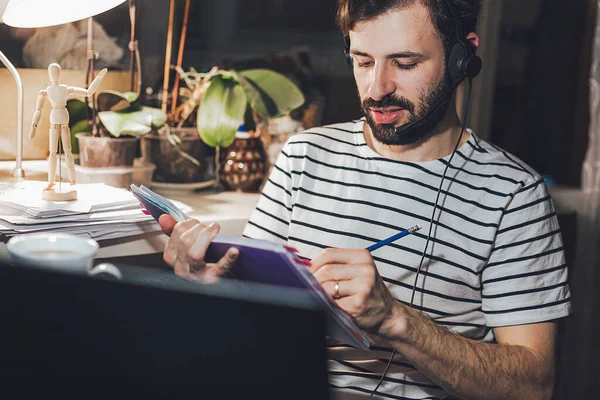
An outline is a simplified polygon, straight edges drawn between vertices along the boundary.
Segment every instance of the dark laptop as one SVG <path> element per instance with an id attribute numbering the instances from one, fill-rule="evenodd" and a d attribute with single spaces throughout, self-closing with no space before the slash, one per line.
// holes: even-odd
<path id="1" fill-rule="evenodd" d="M 192 283 L 166 271 L 119 265 L 123 274 L 122 282 L 0 264 L 0 392 L 18 394 L 20 399 L 34 394 L 41 398 L 165 398 L 178 400 L 184 398 L 213 399 L 233 398 L 286 399 L 328 399 L 325 346 L 325 314 L 308 296 L 298 291 L 254 284 L 226 281 L 213 285 Z"/>

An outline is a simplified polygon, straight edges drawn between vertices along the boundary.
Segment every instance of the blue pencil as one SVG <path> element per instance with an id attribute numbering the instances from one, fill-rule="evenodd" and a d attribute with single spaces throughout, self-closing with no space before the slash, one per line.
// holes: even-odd
<path id="1" fill-rule="evenodd" d="M 421 225 L 416 225 L 412 227 L 404 230 L 390 237 L 372 245 L 367 248 L 368 251 L 371 252 L 377 249 L 397 240 L 401 238 L 417 231 L 421 229 Z"/>

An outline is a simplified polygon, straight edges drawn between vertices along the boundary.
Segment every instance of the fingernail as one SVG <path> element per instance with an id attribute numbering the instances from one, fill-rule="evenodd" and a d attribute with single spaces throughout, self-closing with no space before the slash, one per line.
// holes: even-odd
<path id="1" fill-rule="evenodd" d="M 306 266 L 309 267 L 313 266 L 312 265 L 311 261 L 307 259 L 300 259 L 300 262 Z"/>
<path id="2" fill-rule="evenodd" d="M 303 258 L 298 256 L 297 256 L 293 258 L 295 258 L 295 260 L 304 265 L 310 267 L 312 266 L 312 264 L 311 260 L 307 258 Z"/>
<path id="3" fill-rule="evenodd" d="M 239 255 L 239 250 L 236 248 L 231 248 L 229 251 L 229 252 L 231 259 L 236 259 Z"/>
<path id="4" fill-rule="evenodd" d="M 298 253 L 299 251 L 295 248 L 291 246 L 285 245 L 283 245 L 284 248 L 289 251 L 293 253 Z"/>

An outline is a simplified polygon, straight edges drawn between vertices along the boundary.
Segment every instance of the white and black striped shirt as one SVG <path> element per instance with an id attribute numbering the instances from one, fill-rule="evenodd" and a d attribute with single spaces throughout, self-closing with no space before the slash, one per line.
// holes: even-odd
<path id="1" fill-rule="evenodd" d="M 567 316 L 571 309 L 563 244 L 554 208 L 543 179 L 520 160 L 471 133 L 468 142 L 458 149 L 448 170 L 438 204 L 431 239 L 416 290 L 414 307 L 451 331 L 469 338 L 494 342 L 493 327 L 542 322 Z M 442 175 L 450 157 L 432 161 L 413 163 L 393 161 L 380 156 L 365 143 L 364 120 L 314 129 L 292 136 L 283 149 L 244 232 L 244 236 L 286 243 L 298 249 L 302 257 L 313 259 L 326 248 L 364 248 L 418 223 L 424 227 L 421 231 L 374 251 L 372 255 L 380 274 L 395 298 L 402 303 L 409 305 L 415 274 L 423 252 L 436 196 Z M 330 386 L 368 393 L 377 385 L 392 350 L 382 347 L 373 347 L 372 351 L 365 351 L 334 343 L 329 350 Z M 395 399 L 447 398 L 447 393 L 397 355 L 378 391 L 379 396 Z"/>

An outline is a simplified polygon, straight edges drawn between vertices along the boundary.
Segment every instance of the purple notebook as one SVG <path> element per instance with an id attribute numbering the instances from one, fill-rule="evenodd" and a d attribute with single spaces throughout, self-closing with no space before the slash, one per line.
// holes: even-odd
<path id="1" fill-rule="evenodd" d="M 209 246 L 205 258 L 207 262 L 215 262 L 222 258 L 230 247 L 235 247 L 240 250 L 240 254 L 231 271 L 236 277 L 241 280 L 294 288 L 306 289 L 319 302 L 323 305 L 328 315 L 328 335 L 333 339 L 358 348 L 367 349 L 374 343 L 356 324 L 352 318 L 335 303 L 324 290 L 307 268 L 307 263 L 297 256 L 296 250 L 288 246 L 265 241 L 239 237 L 231 237 L 218 235 Z M 131 192 L 157 221 L 161 215 L 167 213 L 179 222 L 189 218 L 170 201 L 145 187 L 137 187 L 131 184 Z"/>
<path id="2" fill-rule="evenodd" d="M 368 349 L 373 342 L 355 323 L 352 318 L 333 301 L 308 269 L 306 262 L 297 256 L 296 250 L 288 246 L 260 240 L 238 237 L 223 236 L 218 235 L 209 246 L 205 258 L 206 262 L 215 262 L 222 258 L 230 247 L 237 247 L 240 252 L 239 256 L 231 271 L 237 279 L 267 284 L 306 289 L 324 306 L 329 316 L 329 334 L 331 338 L 362 349 Z"/>

